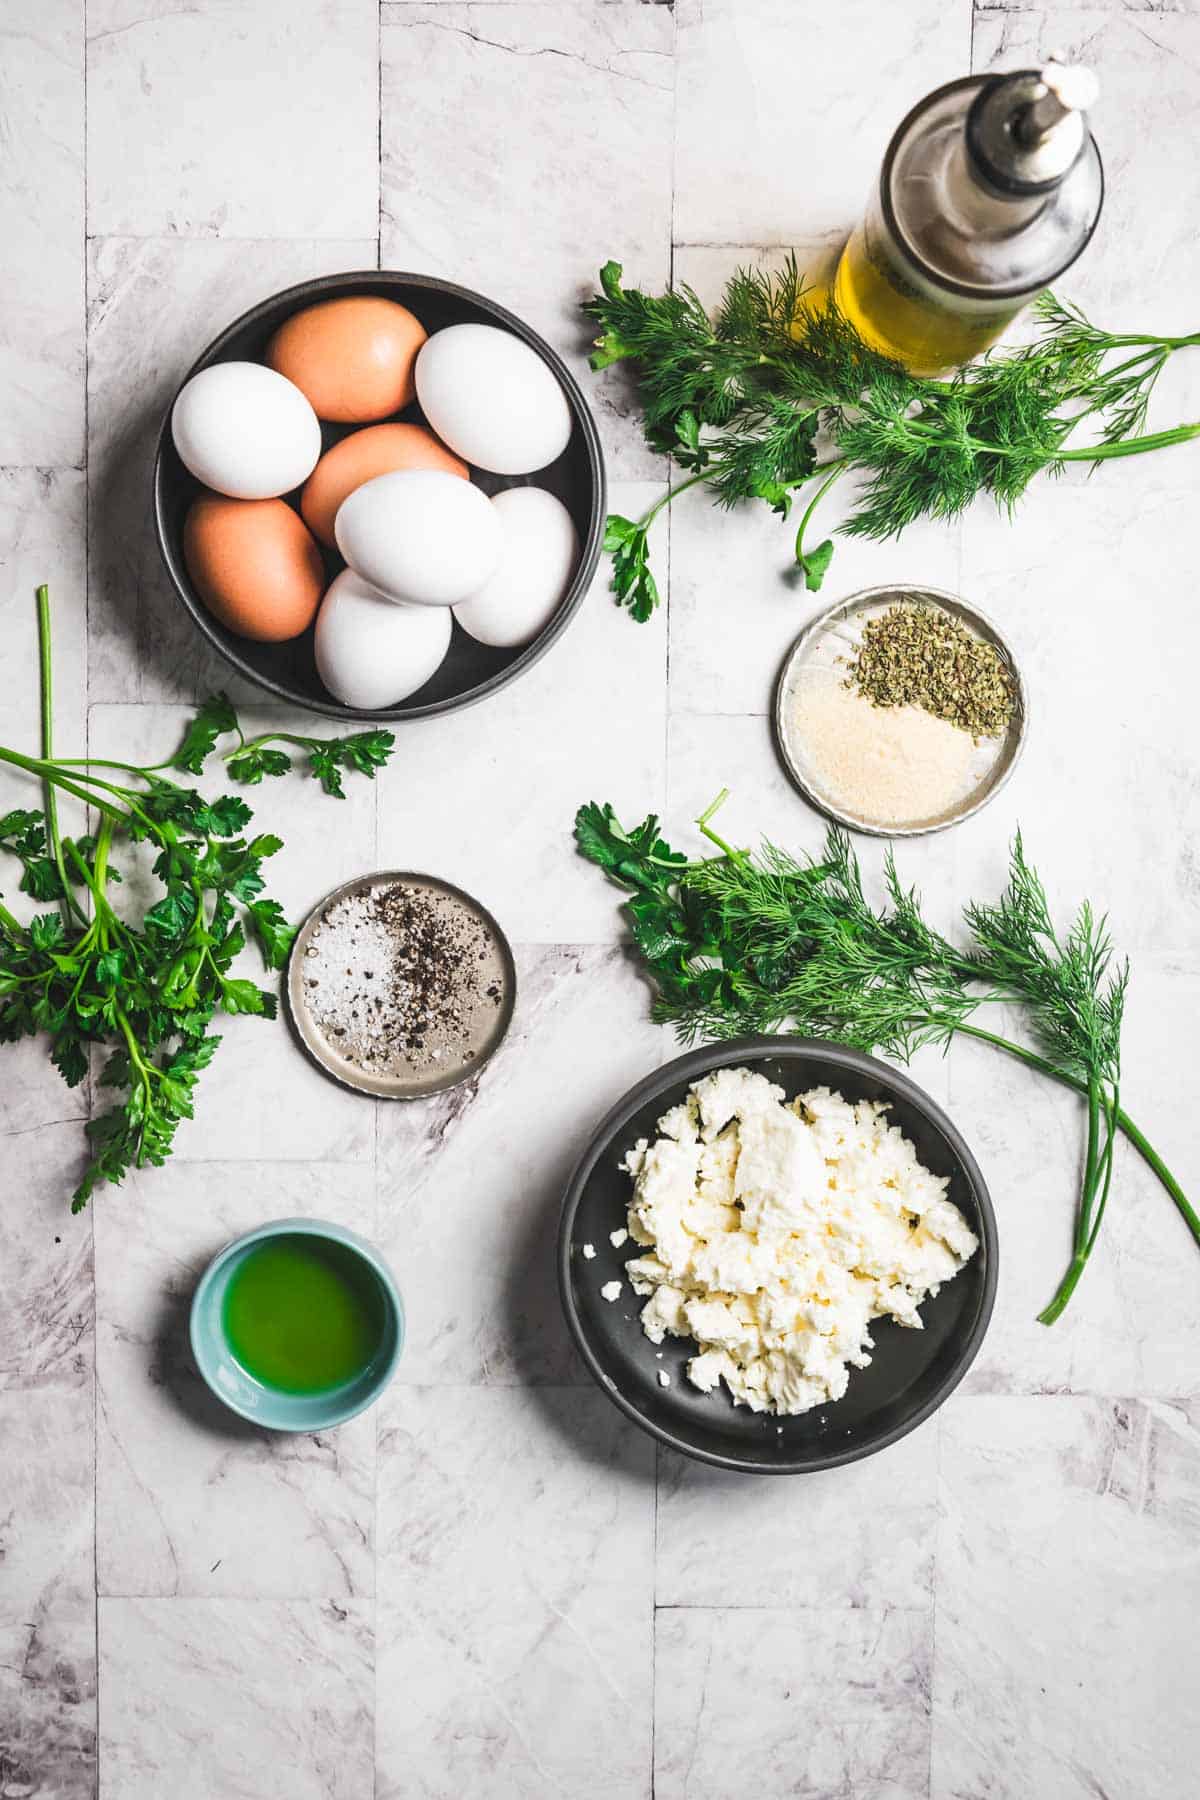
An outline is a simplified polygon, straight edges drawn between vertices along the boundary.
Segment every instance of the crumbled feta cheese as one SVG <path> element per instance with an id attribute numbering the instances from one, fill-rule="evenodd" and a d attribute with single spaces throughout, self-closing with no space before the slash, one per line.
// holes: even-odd
<path id="1" fill-rule="evenodd" d="M 595 1258 L 596 1254 L 595 1246 L 591 1242 L 586 1242 L 582 1247 L 582 1253 L 585 1259 L 591 1260 Z"/>
<path id="2" fill-rule="evenodd" d="M 615 1279 L 603 1285 L 600 1290 L 601 1297 L 611 1304 L 617 1300 L 622 1290 L 622 1283 Z"/>
<path id="3" fill-rule="evenodd" d="M 911 1143 L 888 1121 L 886 1104 L 850 1101 L 824 1087 L 786 1104 L 783 1089 L 745 1068 L 720 1068 L 694 1084 L 687 1099 L 662 1117 L 656 1141 L 640 1140 L 623 1162 L 635 1185 L 628 1216 L 628 1235 L 646 1252 L 625 1265 L 632 1290 L 644 1299 L 642 1330 L 657 1345 L 668 1335 L 695 1338 L 699 1348 L 688 1364 L 689 1381 L 706 1393 L 723 1381 L 736 1403 L 776 1414 L 799 1414 L 845 1394 L 851 1368 L 867 1367 L 873 1347 L 870 1322 L 883 1315 L 920 1330 L 919 1305 L 955 1275 L 979 1246 L 961 1213 L 945 1196 L 947 1182 L 922 1166 Z M 607 1299 L 616 1299 L 621 1283 L 600 1290 Z"/>
<path id="4" fill-rule="evenodd" d="M 670 1374 L 664 1370 L 657 1371 L 657 1378 L 660 1385 L 665 1388 L 670 1386 L 671 1382 Z"/>
<path id="5" fill-rule="evenodd" d="M 626 1229 L 617 1229 L 610 1233 L 610 1242 L 614 1248 L 621 1248 L 630 1235 Z"/>
<path id="6" fill-rule="evenodd" d="M 661 1344 L 668 1333 L 677 1336 L 687 1336 L 689 1332 L 685 1308 L 685 1297 L 679 1289 L 666 1284 L 655 1288 L 641 1315 L 643 1330 L 653 1343 Z"/>

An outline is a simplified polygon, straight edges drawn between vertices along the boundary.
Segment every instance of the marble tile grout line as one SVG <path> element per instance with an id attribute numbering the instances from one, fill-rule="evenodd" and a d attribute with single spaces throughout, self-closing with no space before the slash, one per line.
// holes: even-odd
<path id="1" fill-rule="evenodd" d="M 372 1590 L 370 1716 L 371 1759 L 370 1783 L 373 1800 L 377 1800 L 380 1780 L 378 1733 L 379 1709 L 379 1577 L 380 1543 L 379 1469 L 380 1453 L 380 1409 L 377 1405 L 373 1410 L 374 1452 L 372 1475 Z M 376 187 L 376 267 L 382 270 L 383 189 L 383 3 L 377 0 L 376 17 L 377 80 Z M 373 1224 L 374 1242 L 379 1243 L 381 1222 L 380 1167 L 381 1101 L 376 1097 L 371 1103 L 373 1109 L 372 1156 Z M 379 865 L 382 775 L 372 785 L 372 861 L 375 868 Z"/>
<path id="2" fill-rule="evenodd" d="M 653 1446 L 654 1456 L 654 1501 L 651 1521 L 652 1541 L 650 1581 L 650 1696 L 649 1777 L 648 1792 L 651 1800 L 655 1800 L 656 1784 L 656 1749 L 655 1745 L 657 1712 L 656 1693 L 657 1669 L 657 1572 L 659 1495 L 662 1465 L 662 1445 L 656 1440 Z"/>
<path id="3" fill-rule="evenodd" d="M 650 1655 L 649 1760 L 647 1792 L 650 1800 L 655 1800 L 657 1785 L 656 1746 L 657 1716 L 657 1626 L 659 1501 L 663 1459 L 661 1445 L 654 1442 L 654 1488 L 651 1524 L 650 1588 L 649 1601 Z M 668 503 L 665 522 L 666 546 L 666 590 L 660 626 L 665 634 L 663 673 L 665 696 L 662 725 L 663 738 L 662 803 L 665 817 L 669 806 L 671 716 L 672 712 L 671 642 L 672 548 L 673 528 L 672 509 Z M 667 266 L 668 286 L 673 286 L 675 277 L 675 245 L 676 159 L 678 142 L 679 26 L 677 9 L 672 5 L 671 22 L 672 80 L 671 98 L 670 193 L 667 214 L 668 231 Z M 672 464 L 668 457 L 664 476 L 668 487 L 672 479 Z"/>
<path id="4" fill-rule="evenodd" d="M 84 586 L 83 705 L 83 754 L 91 753 L 90 678 L 91 601 L 90 561 L 91 506 L 89 410 L 90 390 L 89 374 L 88 245 L 88 31 L 89 0 L 81 0 L 80 77 L 82 119 L 82 155 L 80 171 L 82 190 L 81 297 L 83 412 L 82 470 L 83 474 L 83 582 Z M 92 1480 L 93 1498 L 92 1549 L 93 1634 L 95 1717 L 94 1784 L 97 1795 L 101 1788 L 101 1677 L 99 1563 L 100 1501 L 99 1482 L 99 1315 L 94 1208 L 88 1207 L 92 1250 Z M 95 1102 L 90 1070 L 87 1085 L 89 1119 Z"/>
<path id="5" fill-rule="evenodd" d="M 933 1786 L 935 1699 L 937 1676 L 937 1605 L 940 1541 L 940 1518 L 943 1441 L 943 1409 L 939 1408 L 932 1419 L 936 1429 L 934 1457 L 934 1474 L 933 1545 L 930 1568 L 929 1688 L 928 1695 L 929 1721 L 928 1748 L 928 1792 L 932 1800 Z"/>
<path id="6" fill-rule="evenodd" d="M 90 246 L 116 243 L 146 245 L 203 246 L 279 244 L 293 246 L 305 244 L 336 246 L 350 244 L 366 246 L 376 234 L 368 232 L 355 236 L 344 232 L 296 234 L 282 231 L 173 233 L 168 231 L 121 231 L 85 233 L 85 243 Z M 75 467 L 81 466 L 59 462 L 52 466 Z M 18 466 L 46 466 L 33 463 Z"/>
<path id="7" fill-rule="evenodd" d="M 383 122 L 383 0 L 377 0 L 376 42 L 377 56 L 377 125 L 376 148 L 377 161 L 376 244 L 376 267 L 382 270 L 383 178 L 383 155 L 382 144 Z"/>

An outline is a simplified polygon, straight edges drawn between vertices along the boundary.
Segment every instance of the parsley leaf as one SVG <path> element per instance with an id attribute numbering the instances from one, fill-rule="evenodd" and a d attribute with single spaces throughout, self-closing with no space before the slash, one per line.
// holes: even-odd
<path id="1" fill-rule="evenodd" d="M 802 570 L 806 589 L 814 592 L 820 590 L 826 572 L 832 559 L 834 548 L 832 540 L 827 538 L 811 551 L 801 553 L 798 557 L 798 566 Z"/>
<path id="2" fill-rule="evenodd" d="M 264 747 L 254 747 L 237 751 L 227 762 L 227 771 L 231 778 L 245 785 L 259 785 L 266 776 L 279 777 L 287 774 L 292 766 L 290 757 L 282 751 Z"/>
<path id="3" fill-rule="evenodd" d="M 238 797 L 225 795 L 217 798 L 208 806 L 202 818 L 197 818 L 197 827 L 215 836 L 225 838 L 234 837 L 248 825 L 253 815 L 246 803 Z"/>
<path id="4" fill-rule="evenodd" d="M 221 982 L 221 1003 L 224 1010 L 231 1015 L 242 1013 L 274 1018 L 276 1014 L 275 996 L 261 989 L 252 981 L 242 978 L 229 978 Z"/>
<path id="5" fill-rule="evenodd" d="M 660 892 L 667 889 L 687 863 L 686 857 L 672 850 L 659 836 L 657 815 L 648 815 L 641 825 L 627 833 L 621 826 L 611 806 L 588 803 L 579 809 L 575 822 L 575 839 L 580 852 L 601 867 L 620 885 Z"/>
<path id="6" fill-rule="evenodd" d="M 282 907 L 273 899 L 250 901 L 247 907 L 255 937 L 259 943 L 266 967 L 280 970 L 286 963 L 295 935 L 295 929 L 287 923 Z"/>
<path id="7" fill-rule="evenodd" d="M 603 547 L 614 556 L 611 585 L 618 604 L 626 608 L 638 622 L 646 622 L 658 605 L 660 597 L 655 579 L 649 567 L 648 529 L 645 522 L 633 522 L 619 515 L 608 515 Z"/>
<path id="8" fill-rule="evenodd" d="M 237 715 L 227 696 L 222 692 L 206 698 L 186 729 L 183 740 L 171 760 L 171 767 L 197 775 L 201 774 L 207 758 L 214 750 L 219 736 L 239 730 Z"/>
<path id="9" fill-rule="evenodd" d="M 88 1073 L 88 1064 L 86 1054 L 77 1034 L 69 1028 L 64 1028 L 56 1035 L 50 1051 L 51 1060 L 69 1087 L 79 1086 Z"/>
<path id="10" fill-rule="evenodd" d="M 248 741 L 225 694 L 205 700 L 169 761 L 148 766 L 56 761 L 48 749 L 36 766 L 52 788 L 94 800 L 96 831 L 68 840 L 59 836 L 56 811 L 14 808 L 0 816 L 0 848 L 21 862 L 21 887 L 40 901 L 59 901 L 60 911 L 39 913 L 25 926 L 0 902 L 0 1044 L 45 1031 L 54 1065 L 71 1086 L 86 1076 L 92 1044 L 107 1053 L 97 1082 L 112 1102 L 88 1127 L 92 1155 L 72 1201 L 77 1211 L 102 1183 L 118 1183 L 132 1171 L 159 1165 L 170 1155 L 179 1123 L 193 1116 L 196 1085 L 221 1040 L 212 1027 L 222 1013 L 271 1019 L 277 998 L 234 968 L 252 932 L 268 970 L 284 968 L 295 936 L 279 903 L 265 894 L 264 866 L 284 845 L 271 831 L 250 835 L 253 813 L 240 795 L 206 796 L 162 771 L 200 775 L 225 734 L 236 734 L 236 744 L 220 758 L 234 779 L 249 786 L 292 769 L 290 745 L 304 752 L 306 769 L 328 793 L 341 795 L 346 772 L 373 776 L 392 754 L 393 733 L 375 728 L 328 740 L 272 731 Z M 110 885 L 121 878 L 110 857 L 120 839 L 149 845 L 159 893 L 146 903 L 138 890 L 119 914 L 109 899 Z M 50 667 L 48 593 L 38 592 L 43 681 Z M 18 753 L 0 750 L 0 758 L 26 765 Z M 60 861 L 71 886 L 64 893 Z"/>
<path id="11" fill-rule="evenodd" d="M 65 936 L 63 921 L 58 913 L 36 915 L 29 923 L 29 936 L 34 949 L 45 952 L 64 942 Z"/>
<path id="12" fill-rule="evenodd" d="M 319 780 L 324 791 L 331 796 L 343 798 L 344 792 L 339 773 L 341 769 L 357 771 L 373 779 L 376 769 L 385 765 L 394 745 L 394 734 L 388 730 L 374 729 L 351 735 L 343 739 L 309 740 L 308 757 L 310 773 Z"/>
<path id="13" fill-rule="evenodd" d="M 57 867 L 47 850 L 47 839 L 44 820 L 40 813 L 22 809 L 13 809 L 0 819 L 0 847 L 18 859 L 23 867 L 18 888 L 38 901 L 53 901 L 61 898 L 63 890 Z"/>

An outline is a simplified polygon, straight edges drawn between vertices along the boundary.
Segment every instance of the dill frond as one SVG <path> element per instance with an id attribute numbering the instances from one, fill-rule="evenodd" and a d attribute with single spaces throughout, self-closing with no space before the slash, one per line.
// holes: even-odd
<path id="1" fill-rule="evenodd" d="M 922 1046 L 946 1046 L 961 1032 L 995 1046 L 1085 1096 L 1088 1122 L 1087 1153 L 1076 1206 L 1075 1253 L 1054 1297 L 1039 1317 L 1051 1324 L 1067 1304 L 1095 1243 L 1112 1179 L 1115 1135 L 1122 1130 L 1147 1159 L 1200 1243 L 1200 1221 L 1177 1182 L 1119 1105 L 1120 1040 L 1129 965 L 1116 964 L 1106 920 L 1084 901 L 1065 933 L 1056 931 L 1043 882 L 1028 860 L 1019 833 L 1012 846 L 1007 885 L 996 902 L 970 904 L 963 913 L 968 942 L 960 948 L 928 923 L 916 889 L 903 886 L 891 851 L 885 859 L 883 903 L 872 904 L 847 833 L 831 828 L 819 856 L 796 857 L 767 842 L 755 854 L 726 847 L 703 817 L 701 828 L 720 854 L 688 862 L 662 842 L 654 814 L 632 832 L 620 827 L 611 808 L 587 806 L 576 817 L 578 849 L 634 895 L 625 911 L 656 992 L 653 1013 L 686 1043 L 778 1032 L 834 1041 L 908 1062 Z M 1018 1009 L 1034 1048 L 995 1035 L 974 1023 L 981 1009 L 999 1003 Z"/>
<path id="2" fill-rule="evenodd" d="M 817 462 L 817 430 L 829 434 L 837 463 L 864 477 L 857 502 L 840 529 L 852 535 L 889 540 L 920 518 L 952 520 L 984 493 L 1010 514 L 1038 474 L 1058 475 L 1069 461 L 1103 461 L 1200 436 L 1200 424 L 1143 437 L 1148 407 L 1161 371 L 1178 348 L 1200 344 L 1200 333 L 1180 338 L 1112 334 L 1093 324 L 1078 308 L 1047 294 L 1036 305 L 1041 331 L 1032 344 L 987 356 L 944 382 L 917 376 L 867 346 L 833 301 L 813 293 L 792 254 L 778 271 L 735 269 L 713 317 L 687 285 L 656 296 L 622 286 L 620 265 L 609 263 L 601 273 L 602 290 L 584 309 L 600 325 L 593 366 L 629 359 L 635 366 L 648 442 L 688 472 L 688 486 L 703 480 L 723 508 L 758 498 L 786 517 L 795 492 L 830 462 Z M 658 504 L 622 538 L 617 598 L 640 618 L 649 617 L 656 601 L 646 536 Z M 808 556 L 798 540 L 795 554 L 810 588 L 819 588 L 833 546 Z M 1068 442 L 1080 426 L 1091 426 L 1093 446 L 1072 450 Z"/>

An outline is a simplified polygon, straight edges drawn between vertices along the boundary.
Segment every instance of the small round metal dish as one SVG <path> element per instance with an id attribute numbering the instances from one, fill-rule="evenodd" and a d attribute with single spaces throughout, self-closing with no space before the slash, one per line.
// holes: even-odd
<path id="1" fill-rule="evenodd" d="M 891 838 L 916 836 L 946 829 L 978 812 L 1004 785 L 1017 762 L 1027 735 L 1029 708 L 1025 684 L 1009 645 L 990 619 L 958 597 L 933 587 L 893 584 L 860 591 L 832 605 L 808 624 L 787 654 L 777 682 L 773 715 L 776 748 L 789 778 L 808 803 L 835 822 L 859 833 Z M 857 648 L 865 618 L 903 602 L 932 604 L 951 614 L 975 636 L 994 647 L 1004 661 L 1014 689 L 1014 709 L 1007 731 L 1000 739 L 984 740 L 975 747 L 961 796 L 945 810 L 930 817 L 895 824 L 849 812 L 824 788 L 809 763 L 791 714 L 798 692 L 805 683 L 839 678 L 838 664 L 849 661 Z"/>
<path id="2" fill-rule="evenodd" d="M 465 891 L 436 877 L 405 871 L 384 871 L 360 877 L 334 890 L 313 909 L 298 932 L 289 961 L 286 989 L 289 1015 L 300 1042 L 316 1063 L 343 1086 L 382 1099 L 419 1099 L 438 1094 L 474 1077 L 500 1046 L 510 1024 L 515 1004 L 516 974 L 510 943 L 492 914 Z M 388 1016 L 399 986 L 407 986 L 398 936 L 389 929 L 389 905 L 416 907 L 414 930 L 444 950 L 446 1003 L 442 1016 L 410 1032 L 410 1041 L 397 1041 Z"/>

